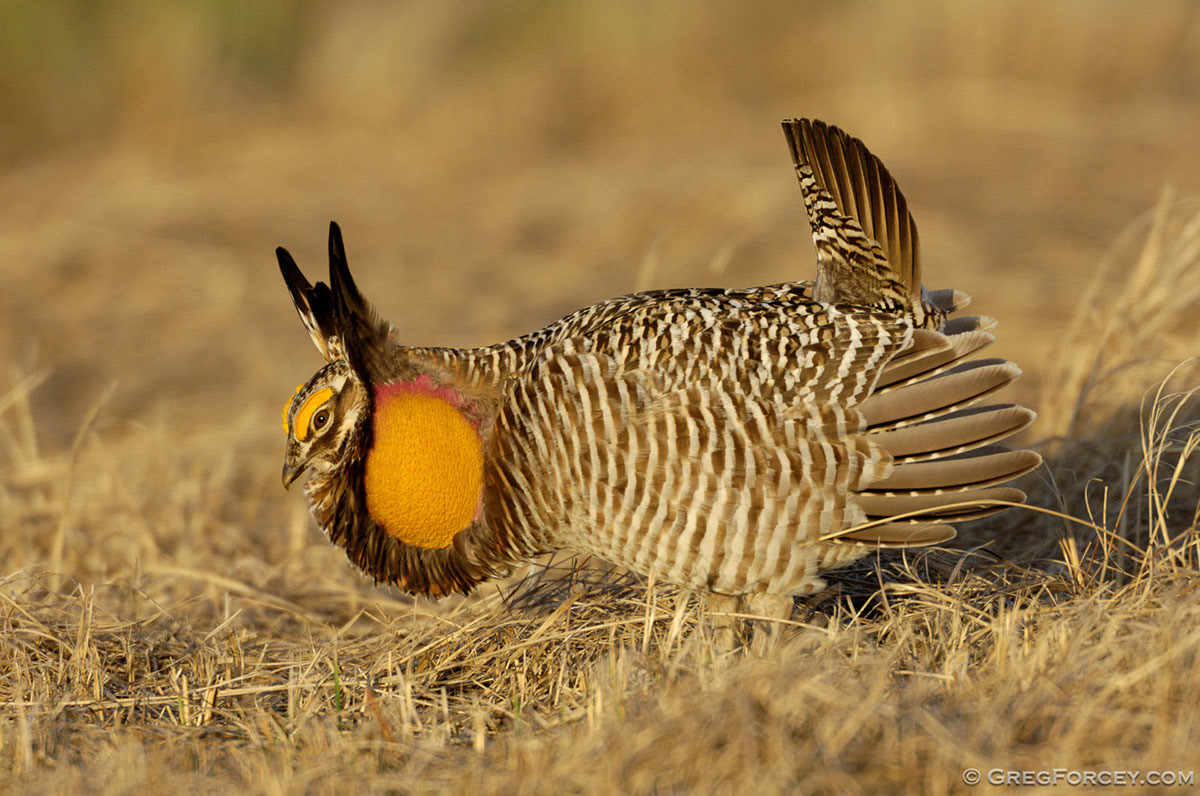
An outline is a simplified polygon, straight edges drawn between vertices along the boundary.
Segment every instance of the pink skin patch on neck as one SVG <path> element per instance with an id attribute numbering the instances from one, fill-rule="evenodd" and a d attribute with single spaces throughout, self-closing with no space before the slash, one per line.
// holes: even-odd
<path id="1" fill-rule="evenodd" d="M 428 374 L 422 374 L 412 381 L 397 381 L 375 386 L 375 397 L 376 407 L 394 398 L 405 395 L 424 395 L 438 398 L 457 408 L 461 408 L 465 402 L 461 394 L 448 387 L 436 385 Z"/>
<path id="2" fill-rule="evenodd" d="M 439 399 L 460 410 L 468 403 L 459 392 L 450 387 L 437 385 L 428 374 L 422 374 L 412 381 L 397 381 L 375 386 L 375 406 L 377 410 L 384 404 L 404 395 L 422 395 Z M 481 424 L 481 419 L 464 415 L 464 419 L 478 432 Z"/>

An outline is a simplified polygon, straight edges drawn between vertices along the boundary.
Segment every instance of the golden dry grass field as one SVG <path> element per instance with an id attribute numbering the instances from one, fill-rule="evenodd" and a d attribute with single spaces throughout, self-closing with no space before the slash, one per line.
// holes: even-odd
<path id="1" fill-rule="evenodd" d="M 959 791 L 967 768 L 1008 771 L 1193 772 L 1200 769 L 1200 410 L 1195 399 L 1200 348 L 1200 6 L 1193 2 L 840 3 L 445 2 L 376 3 L 9 0 L 0 13 L 0 787 L 29 792 L 229 791 L 732 792 Z M 301 495 L 281 490 L 280 405 L 320 362 L 295 314 L 273 258 L 285 244 L 311 276 L 324 270 L 327 222 L 341 222 L 359 286 L 413 344 L 472 345 L 501 341 L 603 298 L 653 286 L 764 284 L 814 275 L 812 244 L 778 119 L 821 117 L 864 139 L 900 181 L 921 229 L 928 285 L 969 291 L 976 310 L 999 319 L 997 352 L 1025 368 L 1015 396 L 1041 413 L 1027 439 L 1047 456 L 1047 467 L 1024 480 L 1034 507 L 976 523 L 945 549 L 882 557 L 834 576 L 834 588 L 802 606 L 783 642 L 764 659 L 717 656 L 696 598 L 615 573 L 538 571 L 524 585 L 493 585 L 468 600 L 416 601 L 355 573 L 310 523 Z"/>

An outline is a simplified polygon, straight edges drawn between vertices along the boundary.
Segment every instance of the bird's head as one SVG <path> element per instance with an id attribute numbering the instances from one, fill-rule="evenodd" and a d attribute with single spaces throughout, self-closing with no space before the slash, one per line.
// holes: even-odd
<path id="1" fill-rule="evenodd" d="M 330 474 L 346 457 L 346 448 L 363 419 L 363 414 L 368 408 L 365 390 L 351 374 L 345 359 L 339 359 L 324 366 L 305 384 L 300 385 L 284 407 L 283 428 L 288 435 L 282 477 L 286 489 L 307 470 L 320 474 Z"/>
<path id="2" fill-rule="evenodd" d="M 383 380 L 381 358 L 386 356 L 388 325 L 378 320 L 357 289 L 350 275 L 340 230 L 334 222 L 329 229 L 329 283 L 310 284 L 285 248 L 276 249 L 280 267 L 296 308 L 312 340 L 328 363 L 297 389 L 284 408 L 283 425 L 288 437 L 282 477 L 286 488 L 308 469 L 319 475 L 329 475 L 350 459 L 348 447 L 356 443 L 371 411 L 372 385 Z"/>

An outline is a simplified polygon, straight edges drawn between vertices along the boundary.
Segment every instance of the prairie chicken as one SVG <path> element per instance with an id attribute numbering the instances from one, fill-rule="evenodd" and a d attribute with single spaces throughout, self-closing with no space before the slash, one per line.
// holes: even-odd
<path id="1" fill-rule="evenodd" d="M 632 294 L 587 307 L 531 334 L 492 346 L 468 350 L 404 347 L 364 300 L 349 272 L 339 227 L 329 228 L 330 283 L 309 284 L 285 249 L 277 249 L 281 270 L 302 320 L 327 363 L 290 398 L 283 419 L 288 438 L 282 477 L 285 487 L 311 469 L 306 491 L 316 521 L 359 569 L 411 593 L 434 596 L 464 591 L 544 552 L 564 550 L 584 552 L 667 582 L 714 595 L 713 604 L 789 610 L 794 596 L 825 588 L 820 572 L 856 560 L 876 548 L 930 545 L 953 538 L 951 523 L 980 517 L 1025 499 L 1020 490 L 998 486 L 1036 467 L 1038 454 L 993 445 L 1032 423 L 1034 412 L 1012 404 L 978 404 L 1020 374 L 1009 361 L 971 358 L 992 341 L 990 318 L 950 316 L 969 301 L 962 292 L 923 290 L 916 228 L 895 181 L 861 142 L 820 121 L 788 120 L 783 123 L 818 251 L 817 280 L 743 289 L 675 289 Z"/>

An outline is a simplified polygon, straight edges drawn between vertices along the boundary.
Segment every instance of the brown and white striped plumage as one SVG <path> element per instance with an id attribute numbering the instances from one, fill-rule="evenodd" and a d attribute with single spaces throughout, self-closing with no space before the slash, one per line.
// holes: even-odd
<path id="1" fill-rule="evenodd" d="M 289 432 L 284 481 L 313 470 L 307 490 L 317 522 L 360 569 L 413 593 L 435 595 L 465 590 L 541 553 L 562 549 L 587 553 L 679 585 L 723 595 L 796 595 L 823 588 L 819 573 L 861 557 L 875 547 L 937 544 L 954 536 L 950 522 L 982 516 L 1025 496 L 1001 485 L 1039 463 L 1036 453 L 998 449 L 993 443 L 1027 426 L 1034 414 L 1020 406 L 977 403 L 1020 375 L 1010 362 L 971 358 L 993 340 L 986 317 L 948 317 L 967 302 L 960 292 L 922 290 L 916 228 L 894 180 L 860 142 L 821 122 L 784 121 L 818 252 L 818 280 L 739 290 L 685 289 L 639 293 L 590 306 L 525 337 L 481 349 L 409 348 L 392 341 L 392 328 L 376 319 L 350 278 L 339 229 L 330 227 L 330 285 L 310 285 L 283 248 L 277 252 L 297 309 L 328 364 L 297 392 L 284 418 Z M 410 543 L 368 510 L 367 454 L 390 439 L 372 420 L 389 388 L 416 385 L 453 405 L 478 436 L 482 467 L 477 513 L 441 547 Z"/>

